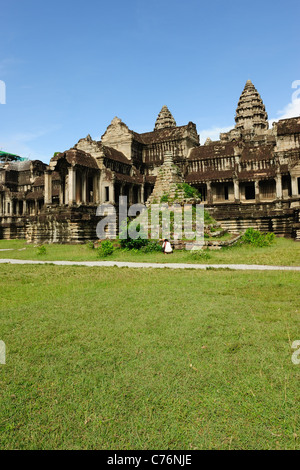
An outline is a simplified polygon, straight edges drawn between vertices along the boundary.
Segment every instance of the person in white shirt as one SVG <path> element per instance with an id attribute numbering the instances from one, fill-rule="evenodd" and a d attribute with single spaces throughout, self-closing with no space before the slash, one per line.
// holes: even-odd
<path id="1" fill-rule="evenodd" d="M 166 239 L 165 238 L 162 246 L 164 253 L 165 254 L 169 254 L 173 252 L 173 250 L 170 242 Z"/>

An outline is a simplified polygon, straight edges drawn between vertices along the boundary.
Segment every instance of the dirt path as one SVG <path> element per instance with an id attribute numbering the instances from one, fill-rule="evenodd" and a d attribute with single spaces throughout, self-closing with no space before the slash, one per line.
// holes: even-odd
<path id="1" fill-rule="evenodd" d="M 282 266 L 260 265 L 234 264 L 198 264 L 176 263 L 153 263 L 131 262 L 107 261 L 39 261 L 29 260 L 7 259 L 0 259 L 0 264 L 6 264 L 4 263 L 24 265 L 27 264 L 37 265 L 46 264 L 62 266 L 76 266 L 99 267 L 111 267 L 115 266 L 119 267 L 138 268 L 152 268 L 187 269 L 207 269 L 211 268 L 218 269 L 247 270 L 255 270 L 272 271 L 276 270 L 285 271 L 300 271 L 300 266 Z"/>

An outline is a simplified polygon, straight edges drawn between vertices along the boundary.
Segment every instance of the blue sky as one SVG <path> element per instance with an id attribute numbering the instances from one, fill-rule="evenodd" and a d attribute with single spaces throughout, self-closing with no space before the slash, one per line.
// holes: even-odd
<path id="1" fill-rule="evenodd" d="M 0 149 L 49 162 L 54 152 L 66 150 L 89 133 L 98 140 L 116 114 L 134 131 L 143 132 L 152 130 L 158 113 L 163 104 L 167 104 L 179 126 L 194 121 L 203 142 L 208 135 L 217 139 L 218 131 L 234 126 L 235 108 L 246 81 L 250 78 L 262 96 L 270 119 L 300 114 L 300 62 L 300 0 L 235 1 L 158 0 L 100 1 L 88 0 L 84 2 L 64 0 L 47 2 L 32 0 L 0 0 L 1 16 L 0 79 L 6 83 L 6 104 L 0 104 Z"/>

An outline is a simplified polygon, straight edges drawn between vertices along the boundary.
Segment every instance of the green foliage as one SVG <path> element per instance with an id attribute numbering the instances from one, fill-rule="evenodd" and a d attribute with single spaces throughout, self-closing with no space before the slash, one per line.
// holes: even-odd
<path id="1" fill-rule="evenodd" d="M 216 224 L 216 220 L 210 215 L 208 211 L 204 209 L 204 223 L 207 224 L 205 225 Z"/>
<path id="2" fill-rule="evenodd" d="M 0 435 L 1 449 L 130 449 L 134 450 L 161 449 L 245 449 L 299 449 L 299 366 L 292 364 L 289 339 L 299 338 L 299 273 L 271 271 L 266 272 L 213 270 L 139 269 L 108 267 L 99 268 L 2 264 L 1 269 L 1 337 L 7 345 L 7 366 L 1 366 Z M 92 261 L 96 254 L 82 245 L 58 245 L 46 245 L 48 254 L 69 253 L 88 255 Z M 295 259 L 299 254 L 300 246 L 293 241 L 279 238 L 278 246 L 287 246 Z M 277 246 L 251 250 L 244 247 L 237 248 L 249 256 L 256 251 L 279 254 Z M 212 259 L 222 253 L 211 251 Z M 15 252 L 24 257 L 27 251 Z M 168 264 L 173 257 L 165 257 Z M 33 246 L 27 250 L 37 251 Z"/>
<path id="3" fill-rule="evenodd" d="M 145 246 L 141 248 L 141 251 L 145 253 L 158 252 L 162 252 L 162 246 L 160 245 L 158 241 L 152 240 L 147 240 L 148 242 Z"/>
<path id="4" fill-rule="evenodd" d="M 143 247 L 147 245 L 149 240 L 147 238 L 145 233 L 141 231 L 140 230 L 141 229 L 140 224 L 136 225 L 136 229 L 138 233 L 140 231 L 140 235 L 137 239 L 133 239 L 128 235 L 128 231 L 130 223 L 129 219 L 128 221 L 127 219 L 127 225 L 121 229 L 121 238 L 119 238 L 119 243 L 120 241 L 121 248 L 128 250 L 139 250 Z M 123 238 L 126 232 L 128 238 Z"/>
<path id="5" fill-rule="evenodd" d="M 263 233 L 261 232 L 252 228 L 248 228 L 245 232 L 243 236 L 241 238 L 241 243 L 247 244 L 250 245 L 257 247 L 262 247 L 271 245 L 275 240 L 275 236 L 273 232 Z"/>
<path id="6" fill-rule="evenodd" d="M 98 256 L 101 257 L 106 257 L 112 254 L 114 250 L 114 247 L 111 241 L 109 240 L 106 240 L 102 241 L 100 246 L 98 248 Z"/>
<path id="7" fill-rule="evenodd" d="M 199 260 L 204 261 L 202 260 L 207 260 L 211 259 L 211 256 L 207 249 L 202 249 L 200 250 L 191 250 L 190 255 L 193 260 Z"/>
<path id="8" fill-rule="evenodd" d="M 126 239 L 121 239 L 120 242 L 121 247 L 125 249 L 132 250 L 140 250 L 140 249 L 148 244 L 148 240 L 146 239 L 139 238 L 135 239 L 129 237 Z"/>
<path id="9" fill-rule="evenodd" d="M 201 198 L 201 196 L 198 190 L 187 183 L 182 183 L 177 185 L 178 189 L 184 190 L 184 194 L 185 198 L 192 198 L 197 199 Z"/>
<path id="10" fill-rule="evenodd" d="M 37 255 L 45 255 L 47 251 L 45 246 L 44 245 L 40 245 L 39 247 L 38 245 L 37 251 Z"/>
<path id="11" fill-rule="evenodd" d="M 94 246 L 94 242 L 90 241 L 89 240 L 86 244 L 86 247 L 89 249 L 93 250 L 95 247 Z"/>
<path id="12" fill-rule="evenodd" d="M 246 244 L 239 244 L 239 242 L 233 246 L 223 247 L 219 250 L 213 250 L 209 251 L 213 264 L 252 264 L 267 265 L 290 266 L 300 266 L 300 243 L 296 243 L 293 239 L 282 238 L 278 237 L 272 246 L 260 247 L 252 247 Z M 144 253 L 137 250 L 137 254 L 132 250 L 117 249 L 117 241 L 112 241 L 115 247 L 114 252 L 111 258 L 117 261 L 158 262 L 168 262 L 183 263 L 194 262 L 190 256 L 190 252 L 186 250 L 174 250 L 173 255 L 168 257 L 163 257 L 160 252 Z M 94 250 L 87 249 L 85 244 L 80 245 L 76 244 L 71 245 L 55 243 L 46 245 L 47 252 L 43 259 L 50 261 L 64 260 L 69 261 L 94 261 L 96 254 Z M 33 244 L 29 244 L 24 240 L 0 240 L 0 249 L 10 249 L 10 251 L 0 251 L 0 259 L 41 260 L 42 257 L 37 255 L 37 246 Z"/>
<path id="13" fill-rule="evenodd" d="M 162 203 L 167 203 L 169 199 L 169 195 L 165 193 L 161 198 L 160 201 Z"/>

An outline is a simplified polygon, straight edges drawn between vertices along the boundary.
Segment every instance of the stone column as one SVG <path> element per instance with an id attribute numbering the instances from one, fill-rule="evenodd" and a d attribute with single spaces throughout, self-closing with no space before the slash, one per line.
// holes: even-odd
<path id="1" fill-rule="evenodd" d="M 75 204 L 76 200 L 76 170 L 71 165 L 68 170 L 68 204 L 69 206 Z"/>
<path id="2" fill-rule="evenodd" d="M 69 177 L 67 174 L 65 177 L 65 186 L 64 190 L 65 194 L 65 204 L 68 205 L 69 201 L 69 184 L 68 179 L 69 181 Z"/>
<path id="3" fill-rule="evenodd" d="M 98 176 L 96 173 L 93 177 L 93 202 L 94 204 L 98 203 L 99 198 L 98 193 Z"/>
<path id="4" fill-rule="evenodd" d="M 292 197 L 297 196 L 298 196 L 298 183 L 297 176 L 292 176 L 291 174 L 291 183 Z"/>
<path id="5" fill-rule="evenodd" d="M 276 180 L 276 198 L 278 199 L 282 199 L 283 194 L 282 193 L 282 181 L 281 174 L 277 174 L 276 177 L 275 182 Z"/>
<path id="6" fill-rule="evenodd" d="M 0 194 L 0 215 L 4 215 L 3 206 L 3 200 L 4 196 Z"/>
<path id="7" fill-rule="evenodd" d="M 59 204 L 62 205 L 64 204 L 64 190 L 63 183 L 62 180 L 59 186 Z"/>
<path id="8" fill-rule="evenodd" d="M 87 173 L 85 170 L 82 174 L 82 191 L 81 189 L 82 195 L 82 203 L 85 204 L 86 204 L 87 188 Z"/>
<path id="9" fill-rule="evenodd" d="M 99 204 L 103 204 L 104 200 L 105 202 L 104 186 L 103 181 L 102 172 L 100 172 L 99 180 L 98 182 L 99 200 Z"/>
<path id="10" fill-rule="evenodd" d="M 255 185 L 255 198 L 256 202 L 258 202 L 259 204 L 260 200 L 259 184 L 259 181 L 257 180 L 256 179 L 254 183 Z"/>
<path id="11" fill-rule="evenodd" d="M 143 183 L 140 187 L 140 203 L 144 204 L 145 200 L 144 202 L 144 185 Z"/>
<path id="12" fill-rule="evenodd" d="M 129 205 L 132 205 L 133 203 L 133 185 L 132 183 L 129 187 L 129 194 L 128 201 L 127 201 Z"/>
<path id="13" fill-rule="evenodd" d="M 46 170 L 44 174 L 45 188 L 45 204 L 52 204 L 52 173 L 50 170 Z"/>
<path id="14" fill-rule="evenodd" d="M 113 180 L 110 185 L 110 198 L 109 196 L 110 201 L 108 202 L 115 203 L 115 193 L 114 184 L 114 180 Z"/>
<path id="15" fill-rule="evenodd" d="M 23 201 L 23 215 L 26 215 L 27 211 L 27 202 L 25 198 Z"/>
<path id="16" fill-rule="evenodd" d="M 206 183 L 207 187 L 207 202 L 208 204 L 212 204 L 213 203 L 213 199 L 211 186 L 211 182 L 210 181 Z"/>
<path id="17" fill-rule="evenodd" d="M 233 180 L 234 186 L 234 196 L 235 202 L 240 202 L 240 196 L 239 181 L 236 179 Z"/>
<path id="18" fill-rule="evenodd" d="M 12 209 L 12 201 L 9 199 L 7 199 L 6 206 L 6 215 L 9 216 L 11 215 Z"/>

